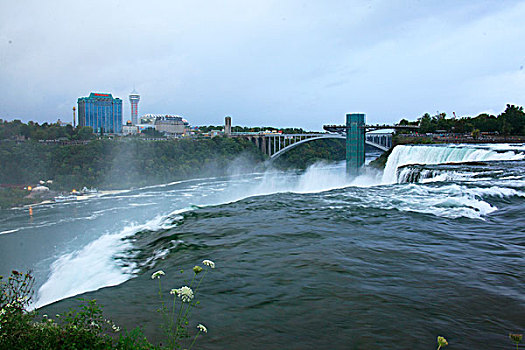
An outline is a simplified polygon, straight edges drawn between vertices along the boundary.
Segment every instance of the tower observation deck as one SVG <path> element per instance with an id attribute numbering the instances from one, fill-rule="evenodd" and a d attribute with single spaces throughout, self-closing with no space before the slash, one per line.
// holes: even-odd
<path id="1" fill-rule="evenodd" d="M 138 123 L 138 104 L 140 100 L 140 96 L 134 89 L 129 96 L 129 98 L 131 106 L 131 121 L 133 125 L 137 125 Z"/>

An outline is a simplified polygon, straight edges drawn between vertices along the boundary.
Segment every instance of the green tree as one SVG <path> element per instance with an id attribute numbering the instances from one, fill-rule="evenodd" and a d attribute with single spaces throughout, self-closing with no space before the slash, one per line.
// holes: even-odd
<path id="1" fill-rule="evenodd" d="M 88 126 L 82 126 L 84 127 L 77 128 L 77 138 L 80 140 L 89 140 L 94 138 L 95 136 L 93 130 L 93 128 Z"/>
<path id="2" fill-rule="evenodd" d="M 419 120 L 420 132 L 423 133 L 428 133 L 433 132 L 435 131 L 435 127 L 432 122 L 432 119 L 428 113 L 425 113 Z"/>
<path id="3" fill-rule="evenodd" d="M 501 130 L 504 135 L 512 134 L 515 135 L 523 135 L 523 129 L 525 125 L 525 112 L 523 111 L 523 107 L 516 106 L 507 104 L 505 111 L 498 116 L 501 121 Z M 505 132 L 502 130 L 505 126 Z"/>

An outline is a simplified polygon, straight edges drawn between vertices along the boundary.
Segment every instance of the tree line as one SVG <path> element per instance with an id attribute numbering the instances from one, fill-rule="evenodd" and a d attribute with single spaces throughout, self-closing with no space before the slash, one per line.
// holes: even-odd
<path id="1" fill-rule="evenodd" d="M 92 128 L 86 126 L 82 127 L 78 126 L 74 128 L 69 124 L 63 126 L 58 123 L 46 123 L 40 124 L 37 122 L 30 121 L 26 124 L 19 120 L 7 121 L 0 118 L 0 140 L 19 139 L 44 140 L 55 140 L 59 139 L 72 140 L 89 140 L 95 138 Z"/>
<path id="2" fill-rule="evenodd" d="M 416 121 L 411 122 L 406 119 L 402 119 L 399 123 L 401 125 L 420 125 L 419 133 L 437 133 L 441 132 L 450 133 L 475 133 L 484 132 L 497 133 L 501 135 L 525 135 L 525 113 L 522 106 L 518 106 L 507 104 L 506 109 L 497 116 L 484 113 L 475 117 L 447 118 L 446 113 L 438 113 L 432 116 L 426 113 Z"/>
<path id="3" fill-rule="evenodd" d="M 149 141 L 136 138 L 125 138 L 116 140 L 98 139 L 85 144 L 45 144 L 37 142 L 0 142 L 0 184 L 23 185 L 34 184 L 41 180 L 53 180 L 53 189 L 70 190 L 74 188 L 91 187 L 114 189 L 134 187 L 168 182 L 183 179 L 223 175 L 227 174 L 229 164 L 240 157 L 248 164 L 257 164 L 263 160 L 264 156 L 250 141 L 238 138 L 217 137 L 210 139 L 172 139 L 164 141 Z"/>

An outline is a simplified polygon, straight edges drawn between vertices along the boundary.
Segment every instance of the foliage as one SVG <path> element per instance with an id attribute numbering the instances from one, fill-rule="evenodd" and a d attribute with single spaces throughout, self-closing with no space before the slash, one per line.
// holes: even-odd
<path id="1" fill-rule="evenodd" d="M 322 160 L 331 162 L 341 161 L 346 159 L 345 140 L 341 139 L 322 139 L 305 143 L 300 145 L 295 148 L 290 150 L 275 160 L 274 165 L 279 168 L 285 168 L 304 169 L 313 164 Z"/>
<path id="2" fill-rule="evenodd" d="M 448 345 L 448 344 L 447 340 L 443 337 L 442 336 L 438 336 L 437 339 L 438 346 L 437 350 L 439 350 L 443 347 Z"/>
<path id="3" fill-rule="evenodd" d="M 20 342 L 24 339 L 26 333 L 31 333 L 33 327 L 31 323 L 32 315 L 25 314 L 25 310 L 32 298 L 33 292 L 32 288 L 34 283 L 33 277 L 29 272 L 24 274 L 14 270 L 5 282 L 0 275 L 0 348 L 5 349 L 25 348 L 19 346 Z"/>
<path id="4" fill-rule="evenodd" d="M 71 309 L 62 315 L 57 314 L 55 320 L 44 314 L 40 321 L 36 321 L 38 316 L 35 311 L 27 312 L 33 293 L 33 286 L 34 280 L 30 273 L 21 273 L 14 270 L 6 282 L 0 277 L 0 349 L 68 349 L 119 349 L 124 350 L 139 349 L 143 350 L 150 349 L 160 349 L 147 341 L 139 328 L 129 332 L 125 332 L 116 338 L 110 335 L 120 332 L 120 328 L 110 321 L 104 318 L 101 309 L 94 300 L 89 301 L 83 300 L 81 306 L 76 309 Z"/>
<path id="5" fill-rule="evenodd" d="M 213 126 L 215 125 L 209 125 L 207 126 L 200 126 L 199 125 L 198 130 L 203 133 L 207 133 L 213 130 L 223 130 L 224 126 L 222 125 Z M 234 131 L 233 129 L 232 127 L 232 131 Z"/>
<path id="6" fill-rule="evenodd" d="M 127 350 L 138 349 L 142 350 L 157 349 L 180 349 L 183 343 L 189 343 L 188 350 L 192 348 L 201 333 L 207 333 L 206 327 L 201 324 L 197 325 L 195 335 L 191 337 L 188 327 L 192 309 L 200 303 L 195 300 L 200 286 L 209 269 L 215 268 L 215 263 L 209 260 L 203 260 L 203 267 L 197 265 L 193 269 L 193 276 L 189 285 L 169 291 L 173 296 L 172 305 L 168 305 L 164 302 L 160 277 L 165 273 L 159 270 L 152 275 L 153 279 L 159 278 L 159 294 L 162 306 L 159 310 L 164 318 L 164 327 L 168 340 L 168 348 L 156 346 L 150 343 L 139 328 L 129 331 L 121 331 L 120 327 L 104 317 L 101 307 L 97 305 L 96 301 L 80 299 L 81 303 L 79 307 L 69 310 L 62 314 L 56 314 L 55 319 L 43 314 L 39 321 L 37 312 L 26 310 L 32 301 L 34 278 L 29 272 L 24 274 L 14 270 L 6 281 L 0 275 L 0 349 L 68 349 L 90 349 L 101 350 L 110 349 Z"/>
<path id="7" fill-rule="evenodd" d="M 263 159 L 263 155 L 252 143 L 245 139 L 216 137 L 212 139 L 175 139 L 163 141 L 153 141 L 130 138 L 119 140 L 110 140 L 106 139 L 94 140 L 86 144 L 72 144 L 64 145 L 33 142 L 0 142 L 0 183 L 13 184 L 33 184 L 41 180 L 53 179 L 56 189 L 70 190 L 74 188 L 90 187 L 103 188 L 122 188 L 160 183 L 195 177 L 202 177 L 226 174 L 230 162 L 242 155 L 250 163 L 257 163 Z"/>
<path id="8" fill-rule="evenodd" d="M 159 297 L 161 302 L 161 306 L 158 311 L 160 312 L 164 321 L 163 326 L 167 339 L 169 349 L 180 349 L 185 339 L 190 338 L 190 333 L 188 329 L 192 308 L 196 307 L 200 302 L 195 300 L 201 283 L 209 269 L 198 266 L 193 267 L 193 276 L 189 286 L 184 286 L 177 289 L 171 289 L 170 293 L 173 297 L 171 307 L 165 303 L 162 291 L 162 286 L 160 278 L 166 274 L 161 270 L 152 274 L 152 279 L 158 279 L 159 289 Z M 190 345 L 187 349 L 191 349 L 201 332 L 207 334 L 207 329 L 203 324 L 198 324 L 196 332 Z M 209 260 L 203 260 L 203 265 L 212 269 L 215 268 L 215 263 Z M 200 278 L 196 276 L 204 271 Z M 178 312 L 176 312 L 177 304 L 180 304 L 178 308 Z M 198 284 L 194 288 L 194 283 Z M 181 269 L 181 273 L 185 272 Z"/>
<path id="9" fill-rule="evenodd" d="M 28 191 L 20 188 L 0 188 L 0 208 L 8 208 L 16 206 L 32 204 L 42 200 L 39 198 L 27 198 Z"/>
<path id="10" fill-rule="evenodd" d="M 384 152 L 377 158 L 369 163 L 369 167 L 370 166 L 374 168 L 383 170 L 386 165 L 388 158 L 392 152 L 393 151 L 393 147 L 388 150 L 389 151 Z"/>
<path id="11" fill-rule="evenodd" d="M 431 144 L 436 143 L 431 137 L 424 135 L 417 135 L 409 134 L 411 135 L 403 134 L 394 134 L 392 140 L 392 144 L 394 145 L 407 144 Z"/>
<path id="12" fill-rule="evenodd" d="M 509 334 L 509 338 L 514 342 L 516 346 L 516 350 L 520 349 L 519 348 L 519 344 L 523 338 L 523 334 L 511 334 L 513 333 Z"/>
<path id="13" fill-rule="evenodd" d="M 426 113 L 417 120 L 420 127 L 419 132 L 424 134 L 441 132 L 452 133 L 470 133 L 474 131 L 479 136 L 478 132 L 496 132 L 503 135 L 525 135 L 525 114 L 523 107 L 507 104 L 505 111 L 496 116 L 483 113 L 475 117 L 449 118 L 448 120 L 445 113 L 438 113 L 432 116 Z M 415 123 L 409 122 L 404 118 L 398 123 L 401 125 L 410 125 Z"/>
<path id="14" fill-rule="evenodd" d="M 70 125 L 62 126 L 58 123 L 45 123 L 41 124 L 31 121 L 26 124 L 23 123 L 19 120 L 14 120 L 10 122 L 0 119 L 0 140 L 19 139 L 44 140 L 56 140 L 60 139 L 71 140 L 88 140 L 94 138 L 93 129 L 90 127 L 82 127 L 78 126 L 74 128 Z"/>
<path id="15" fill-rule="evenodd" d="M 3 280 L 3 276 L 0 276 L 0 285 L 1 289 L 0 298 L 0 308 L 12 307 L 14 309 L 19 310 L 23 309 L 29 305 L 34 291 L 32 290 L 34 282 L 33 278 L 30 272 L 24 274 L 17 271 L 13 270 L 11 274 L 6 281 Z"/>

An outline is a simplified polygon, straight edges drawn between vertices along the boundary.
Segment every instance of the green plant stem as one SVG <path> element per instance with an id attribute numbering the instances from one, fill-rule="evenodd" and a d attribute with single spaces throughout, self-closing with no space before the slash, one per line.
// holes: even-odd
<path id="1" fill-rule="evenodd" d="M 188 350 L 192 350 L 191 349 L 200 333 L 200 330 L 195 336 L 193 341 L 188 349 Z"/>
<path id="2" fill-rule="evenodd" d="M 180 306 L 177 318 L 176 317 L 175 333 L 174 333 L 172 341 L 173 341 L 173 345 L 175 344 L 179 331 L 180 323 L 180 319 L 182 312 L 184 303 L 181 302 L 181 306 Z M 174 298 L 174 304 L 175 306 L 176 295 Z M 174 317 L 174 314 L 173 315 Z"/>
<path id="3" fill-rule="evenodd" d="M 201 283 L 208 271 L 207 269 L 206 269 L 203 275 L 199 281 L 199 283 L 198 283 L 194 293 L 196 295 L 197 292 Z"/>
<path id="4" fill-rule="evenodd" d="M 165 323 L 163 324 L 167 325 L 170 324 L 169 316 L 166 311 L 166 308 L 165 303 L 163 297 L 161 283 L 160 278 L 158 278 L 159 290 L 159 292 L 158 292 L 161 303 L 161 313 Z M 169 338 L 171 327 L 168 331 L 167 329 L 168 335 Z"/>
<path id="5" fill-rule="evenodd" d="M 203 275 L 199 281 L 195 290 L 194 293 L 194 294 L 196 297 L 197 293 L 199 287 L 207 272 L 207 270 L 206 270 Z M 185 314 L 184 314 L 183 318 L 186 318 L 190 316 L 191 315 L 190 310 L 191 312 L 191 307 L 190 309 L 191 303 L 186 310 Z"/>
<path id="6" fill-rule="evenodd" d="M 189 313 L 191 309 L 191 302 L 187 303 L 189 304 L 185 311 L 183 317 L 181 318 L 186 319 L 189 315 Z M 194 281 L 197 274 L 195 272 L 192 280 L 190 284 L 190 289 L 192 286 Z M 204 276 L 203 274 L 203 276 L 200 280 L 197 286 L 197 289 Z M 197 290 L 196 288 L 194 292 L 194 297 L 196 297 Z"/>
<path id="7" fill-rule="evenodd" d="M 194 281 L 197 274 L 196 275 L 195 271 L 191 282 L 190 283 L 190 289 L 192 286 Z"/>
<path id="8" fill-rule="evenodd" d="M 174 295 L 172 310 L 170 317 L 169 324 L 169 336 L 171 339 L 171 333 L 175 332 L 174 331 L 174 325 L 175 319 L 174 321 L 175 313 L 175 308 L 176 302 L 175 304 L 176 299 L 176 295 Z M 175 341 L 173 338 L 173 342 L 175 343 Z M 175 337 L 176 333 L 174 336 Z"/>

